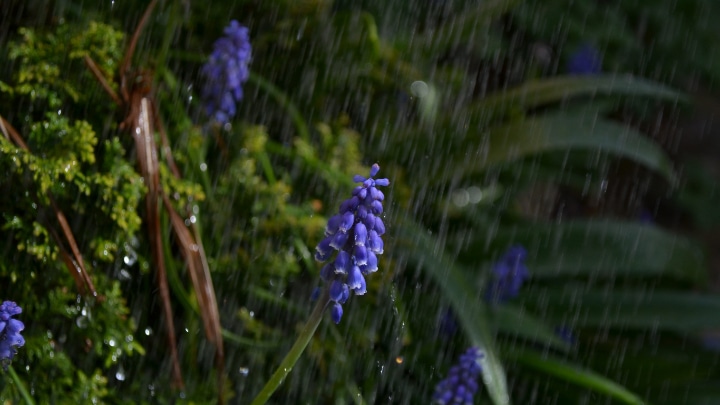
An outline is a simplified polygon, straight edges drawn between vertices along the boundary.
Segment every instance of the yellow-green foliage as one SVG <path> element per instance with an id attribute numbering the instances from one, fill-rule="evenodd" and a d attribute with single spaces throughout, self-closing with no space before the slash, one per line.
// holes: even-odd
<path id="1" fill-rule="evenodd" d="M 54 32 L 39 33 L 29 29 L 20 29 L 21 40 L 9 46 L 9 56 L 15 60 L 13 81 L 0 84 L 4 99 L 30 106 L 21 117 L 8 115 L 7 111 L 0 112 L 18 131 L 30 150 L 18 146 L 0 135 L 0 169 L 4 174 L 0 187 L 0 193 L 9 197 L 0 201 L 0 229 L 8 242 L 15 241 L 15 246 L 0 252 L 0 285 L 6 287 L 3 299 L 16 300 L 23 308 L 26 343 L 14 361 L 27 367 L 16 368 L 22 379 L 31 384 L 36 403 L 102 403 L 108 395 L 108 376 L 124 357 L 135 353 L 144 354 L 143 346 L 135 340 L 135 320 L 131 318 L 120 284 L 109 277 L 119 251 L 134 242 L 142 224 L 139 211 L 146 187 L 128 157 L 120 137 L 109 135 L 99 136 L 107 121 L 92 112 L 111 111 L 114 107 L 102 93 L 104 103 L 89 102 L 95 92 L 88 91 L 87 81 L 95 81 L 80 61 L 87 54 L 95 60 L 106 77 L 113 77 L 121 52 L 122 34 L 107 25 L 91 24 L 85 31 L 62 25 Z M 52 202 L 66 215 L 98 296 L 82 296 L 67 266 L 59 257 L 58 239 L 69 248 L 59 227 Z M 13 386 L 0 387 L 0 399 L 21 398 Z M 81 119 L 75 118 L 78 111 L 85 112 Z"/>
<path id="2" fill-rule="evenodd" d="M 31 29 L 23 28 L 19 30 L 23 40 L 10 45 L 9 57 L 20 62 L 21 68 L 17 70 L 13 86 L 0 86 L 0 90 L 30 97 L 33 101 L 46 99 L 50 108 L 61 108 L 65 96 L 76 102 L 84 95 L 79 84 L 68 79 L 67 72 L 76 69 L 86 70 L 81 61 L 84 56 L 89 56 L 96 62 L 107 79 L 112 78 L 122 53 L 121 49 L 123 34 L 108 25 L 96 23 L 91 23 L 87 29 L 78 31 L 76 27 L 61 25 L 56 32 L 39 33 Z"/>

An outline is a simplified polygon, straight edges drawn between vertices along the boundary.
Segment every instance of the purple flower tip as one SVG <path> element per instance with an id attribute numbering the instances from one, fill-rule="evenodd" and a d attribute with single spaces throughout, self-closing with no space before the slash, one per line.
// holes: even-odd
<path id="1" fill-rule="evenodd" d="M 325 232 L 326 238 L 319 243 L 316 249 L 316 260 L 323 262 L 329 260 L 333 251 L 338 251 L 332 266 L 325 266 L 321 272 L 321 278 L 330 285 L 331 315 L 334 322 L 339 323 L 343 313 L 341 305 L 348 299 L 351 291 L 356 295 L 364 295 L 367 289 L 365 276 L 378 270 L 377 256 L 383 253 L 384 245 L 380 236 L 385 233 L 385 225 L 379 216 L 383 211 L 384 194 L 375 187 L 390 185 L 389 179 L 374 179 L 380 169 L 379 164 L 373 164 L 368 178 L 358 175 L 353 176 L 354 181 L 361 184 L 354 189 L 351 197 L 340 205 L 339 213 L 330 218 Z"/>
<path id="2" fill-rule="evenodd" d="M 206 83 L 202 96 L 207 114 L 220 123 L 225 124 L 236 115 L 236 106 L 243 97 L 242 84 L 249 78 L 249 70 L 248 65 L 250 61 L 252 51 L 249 36 L 249 30 L 234 20 L 224 30 L 225 35 L 214 42 L 213 51 L 201 72 L 206 79 Z"/>
<path id="3" fill-rule="evenodd" d="M 479 389 L 478 378 L 482 370 L 479 362 L 484 357 L 484 353 L 479 348 L 471 347 L 465 353 L 461 355 L 458 364 L 451 368 L 446 379 L 442 380 L 436 387 L 433 397 L 433 403 L 441 405 L 456 404 L 470 405 L 473 404 L 473 398 Z"/>
<path id="4" fill-rule="evenodd" d="M 490 281 L 486 290 L 485 298 L 490 303 L 496 304 L 504 302 L 517 296 L 524 282 L 529 276 L 529 271 L 524 262 L 527 255 L 526 249 L 521 246 L 513 246 L 494 264 Z"/>
<path id="5" fill-rule="evenodd" d="M 575 75 L 592 75 L 601 73 L 602 69 L 602 57 L 596 48 L 590 45 L 586 44 L 577 49 L 569 58 L 566 69 L 568 74 Z"/>
<path id="6" fill-rule="evenodd" d="M 24 325 L 21 321 L 12 318 L 23 311 L 15 302 L 9 301 L 5 301 L 0 306 L 0 363 L 6 368 L 17 352 L 16 348 L 24 345 L 25 341 L 20 332 L 24 329 Z"/>

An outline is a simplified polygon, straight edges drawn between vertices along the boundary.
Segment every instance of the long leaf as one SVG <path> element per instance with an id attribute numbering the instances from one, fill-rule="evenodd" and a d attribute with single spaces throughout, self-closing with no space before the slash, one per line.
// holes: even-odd
<path id="1" fill-rule="evenodd" d="M 490 395 L 496 405 L 506 404 L 510 403 L 505 373 L 492 341 L 490 328 L 487 318 L 486 308 L 478 296 L 478 290 L 471 287 L 471 283 L 466 280 L 462 273 L 451 260 L 444 256 L 444 249 L 439 242 L 428 236 L 421 226 L 407 220 L 395 229 L 395 233 L 401 241 L 396 248 L 404 252 L 408 260 L 413 262 L 435 280 L 447 298 L 473 344 L 485 351 L 485 358 L 482 369 L 483 379 Z"/>
<path id="2" fill-rule="evenodd" d="M 572 318 L 575 327 L 593 327 L 627 329 L 642 329 L 665 330 L 684 333 L 697 332 L 720 328 L 720 296 L 689 292 L 645 289 L 617 290 L 583 289 L 580 285 L 561 289 L 536 289 L 530 293 L 527 302 L 534 301 L 540 303 L 546 319 L 559 322 Z"/>
<path id="3" fill-rule="evenodd" d="M 542 343 L 559 350 L 566 351 L 569 349 L 568 344 L 561 339 L 555 332 L 542 321 L 527 313 L 515 307 L 508 305 L 500 305 L 492 311 L 492 318 L 498 330 L 511 334 L 531 339 L 537 342 Z"/>
<path id="4" fill-rule="evenodd" d="M 505 109 L 512 106 L 517 108 L 528 109 L 559 102 L 574 97 L 604 95 L 640 96 L 672 101 L 688 101 L 682 93 L 663 85 L 630 75 L 608 75 L 576 76 L 562 76 L 535 81 L 529 81 L 518 87 L 493 94 L 476 103 L 473 107 L 479 111 Z"/>
<path id="5" fill-rule="evenodd" d="M 642 399 L 622 386 L 594 372 L 549 356 L 541 356 L 535 353 L 527 351 L 521 352 L 514 351 L 508 355 L 526 366 L 557 377 L 572 383 L 589 388 L 593 390 L 610 396 L 626 404 L 637 405 L 645 403 Z"/>
<path id="6" fill-rule="evenodd" d="M 527 156 L 550 151 L 579 149 L 592 150 L 630 159 L 660 174 L 672 184 L 676 181 L 671 161 L 661 148 L 637 131 L 627 126 L 590 114 L 584 116 L 556 113 L 531 118 L 492 128 L 483 141 L 477 153 L 472 153 L 450 173 L 453 178 L 474 172 L 480 172 L 494 165 L 512 162 Z"/>
<path id="7" fill-rule="evenodd" d="M 586 276 L 604 278 L 612 278 L 620 276 L 647 277 L 669 276 L 679 279 L 699 283 L 707 279 L 702 250 L 687 238 L 665 231 L 658 227 L 629 222 L 615 221 L 590 221 L 584 220 L 557 224 L 531 224 L 502 228 L 494 237 L 491 245 L 501 250 L 512 244 L 523 244 L 531 253 L 528 262 L 532 278 L 541 278 L 561 276 Z M 476 244 L 484 244 L 485 240 L 480 240 Z"/>

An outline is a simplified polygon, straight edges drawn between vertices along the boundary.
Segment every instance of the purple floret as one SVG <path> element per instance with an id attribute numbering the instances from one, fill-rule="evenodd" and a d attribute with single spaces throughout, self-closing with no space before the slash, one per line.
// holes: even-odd
<path id="1" fill-rule="evenodd" d="M 17 347 L 21 347 L 26 343 L 20 332 L 24 329 L 24 324 L 20 321 L 11 317 L 21 314 L 22 310 L 15 302 L 9 301 L 5 301 L 0 306 L 0 362 L 5 368 L 10 363 L 17 352 Z"/>

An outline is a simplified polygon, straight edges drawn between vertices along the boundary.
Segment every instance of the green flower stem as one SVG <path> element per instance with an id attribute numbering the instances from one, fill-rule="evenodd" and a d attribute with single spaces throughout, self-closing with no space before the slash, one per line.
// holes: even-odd
<path id="1" fill-rule="evenodd" d="M 26 404 L 31 405 L 35 404 L 32 398 L 19 377 L 14 370 L 12 366 L 8 366 L 8 372 L 16 387 L 20 393 L 24 400 Z"/>
<path id="2" fill-rule="evenodd" d="M 307 346 L 318 326 L 329 303 L 329 292 L 327 288 L 324 288 L 309 318 L 293 346 L 260 392 L 251 403 L 251 405 L 262 405 L 266 403 L 271 396 L 284 380 L 291 370 Z"/>

